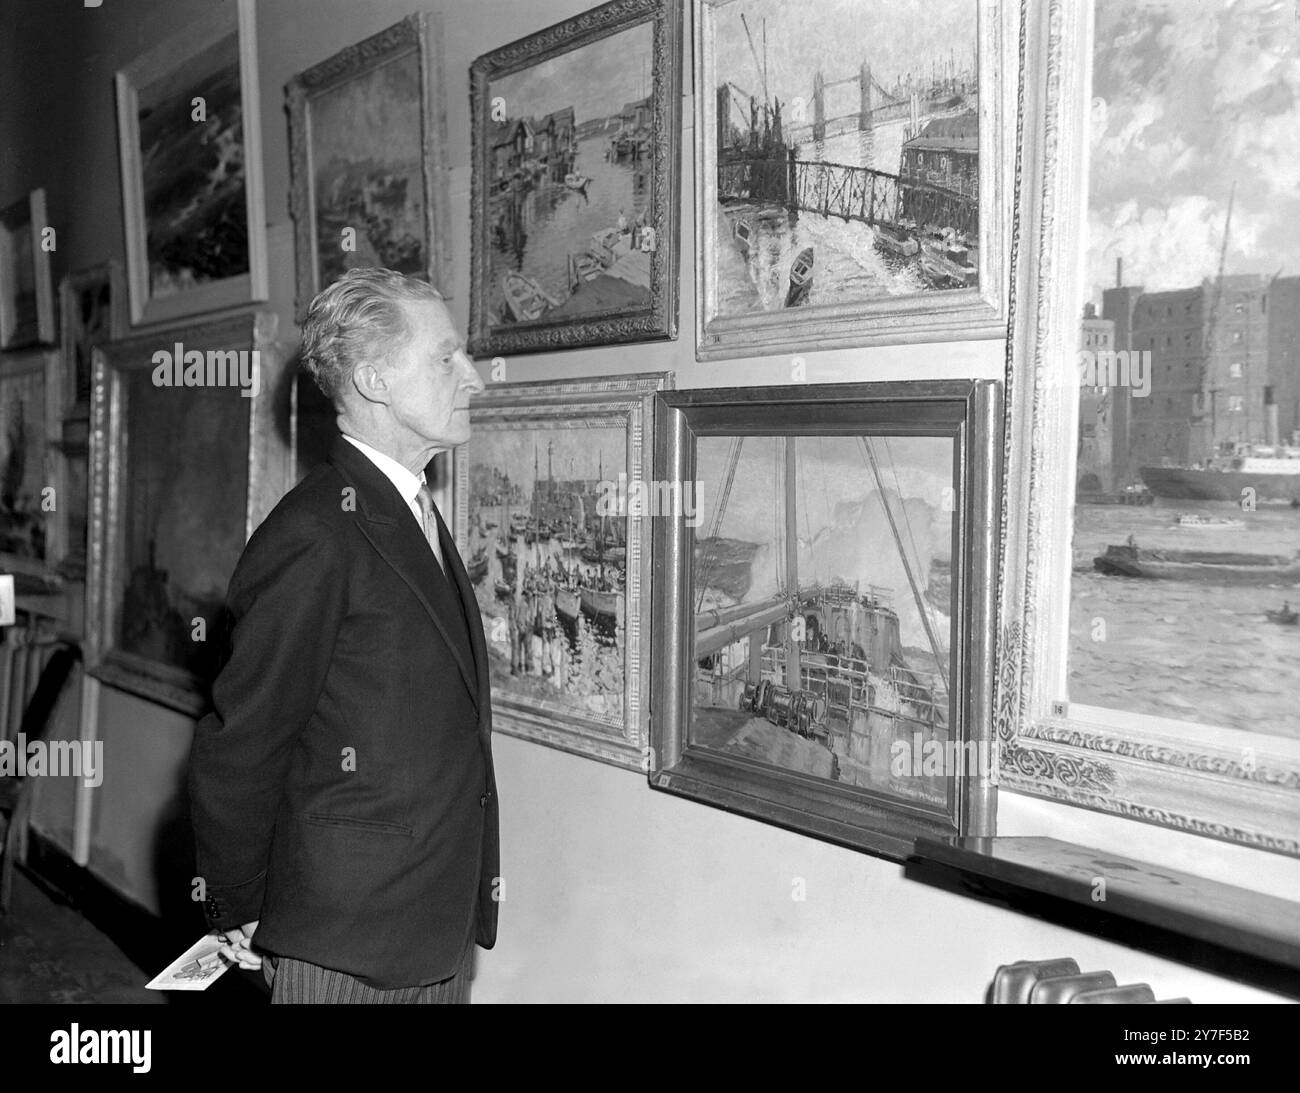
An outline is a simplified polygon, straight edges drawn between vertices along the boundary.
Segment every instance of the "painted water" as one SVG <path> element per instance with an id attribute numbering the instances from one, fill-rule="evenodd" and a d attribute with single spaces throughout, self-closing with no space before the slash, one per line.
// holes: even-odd
<path id="1" fill-rule="evenodd" d="M 1248 587 L 1109 576 L 1096 572 L 1092 560 L 1110 544 L 1123 544 L 1131 533 L 1141 547 L 1292 555 L 1300 546 L 1300 511 L 1278 506 L 1245 513 L 1234 505 L 1161 501 L 1147 508 L 1083 504 L 1075 508 L 1069 649 L 1069 701 L 1084 704 L 1294 738 L 1300 736 L 1300 627 L 1271 623 L 1265 613 L 1288 603 L 1300 609 L 1300 586 L 1284 584 Z M 1239 530 L 1197 530 L 1176 527 L 1178 513 L 1192 511 L 1245 521 Z"/>

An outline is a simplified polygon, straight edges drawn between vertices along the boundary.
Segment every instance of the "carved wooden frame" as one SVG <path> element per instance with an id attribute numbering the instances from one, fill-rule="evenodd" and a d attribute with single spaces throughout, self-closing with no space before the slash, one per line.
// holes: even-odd
<path id="1" fill-rule="evenodd" d="M 472 130 L 470 348 L 475 355 L 488 356 L 676 338 L 678 318 L 681 76 L 681 0 L 615 0 L 478 57 L 470 67 L 470 97 Z M 490 153 L 486 133 L 492 107 L 489 92 L 491 82 L 646 22 L 653 23 L 653 144 L 649 224 L 658 242 L 651 261 L 650 304 L 646 309 L 565 320 L 491 324 L 489 317 L 491 247 L 487 181 Z"/>
<path id="2" fill-rule="evenodd" d="M 437 13 L 416 13 L 320 62 L 290 79 L 285 89 L 290 131 L 291 215 L 295 225 L 296 319 L 301 322 L 313 297 L 324 287 L 318 283 L 317 269 L 316 206 L 313 175 L 311 98 L 337 87 L 409 53 L 416 53 L 421 74 L 420 137 L 425 219 L 425 277 L 447 298 L 452 293 L 452 255 L 447 202 L 446 113 L 443 106 L 442 19 Z"/>
<path id="3" fill-rule="evenodd" d="M 1070 593 L 1070 550 L 1078 389 L 1078 302 L 1082 283 L 1092 48 L 1092 9 L 1087 0 L 1021 0 L 1026 20 L 1017 205 L 1020 215 L 1013 258 L 1013 313 L 1006 387 L 1006 473 L 1003 497 L 996 727 L 1002 788 L 1294 856 L 1300 856 L 1300 741 L 1121 712 L 1069 706 L 1065 701 Z"/>

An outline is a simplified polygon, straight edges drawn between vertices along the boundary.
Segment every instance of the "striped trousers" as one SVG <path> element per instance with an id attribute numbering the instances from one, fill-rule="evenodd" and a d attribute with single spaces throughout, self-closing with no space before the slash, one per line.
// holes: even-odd
<path id="1" fill-rule="evenodd" d="M 382 989 L 369 986 L 347 974 L 292 958 L 264 955 L 263 960 L 264 975 L 272 991 L 271 1004 L 469 1004 L 475 946 L 472 941 L 458 970 L 451 978 L 432 984 L 391 989 Z"/>

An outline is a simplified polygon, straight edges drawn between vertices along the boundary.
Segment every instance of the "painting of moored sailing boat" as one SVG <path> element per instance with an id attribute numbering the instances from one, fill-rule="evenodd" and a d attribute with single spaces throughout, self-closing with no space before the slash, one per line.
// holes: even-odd
<path id="1" fill-rule="evenodd" d="M 1098 0 L 1095 11 L 1087 276 L 1074 335 L 1091 372 L 1081 376 L 1073 531 L 1068 700 L 1080 718 L 1091 708 L 1300 739 L 1298 631 L 1300 582 L 1300 279 L 1289 263 L 1300 241 L 1294 130 L 1300 122 L 1300 74 L 1294 19 L 1266 1 L 1157 6 L 1128 0 Z"/>
<path id="2" fill-rule="evenodd" d="M 498 727 L 516 734 L 637 769 L 643 761 L 642 679 L 649 586 L 649 551 L 642 543 L 650 517 L 632 484 L 649 477 L 649 451 L 641 439 L 650 399 L 661 378 L 633 376 L 571 383 L 496 385 L 474 400 L 472 437 L 455 455 L 455 533 L 474 590 L 485 633 Z"/>
<path id="3" fill-rule="evenodd" d="M 676 168 L 677 5 L 658 0 L 617 0 L 549 31 L 479 58 L 472 69 L 475 105 L 474 260 L 471 344 L 479 353 L 667 337 L 676 322 L 674 172 Z"/>

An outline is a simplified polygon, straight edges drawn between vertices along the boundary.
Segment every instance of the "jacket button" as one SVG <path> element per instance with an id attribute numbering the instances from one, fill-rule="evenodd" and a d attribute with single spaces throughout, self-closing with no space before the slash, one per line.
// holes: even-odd
<path id="1" fill-rule="evenodd" d="M 487 804 L 489 799 L 489 793 L 484 793 L 479 800 L 480 806 L 485 808 Z"/>

